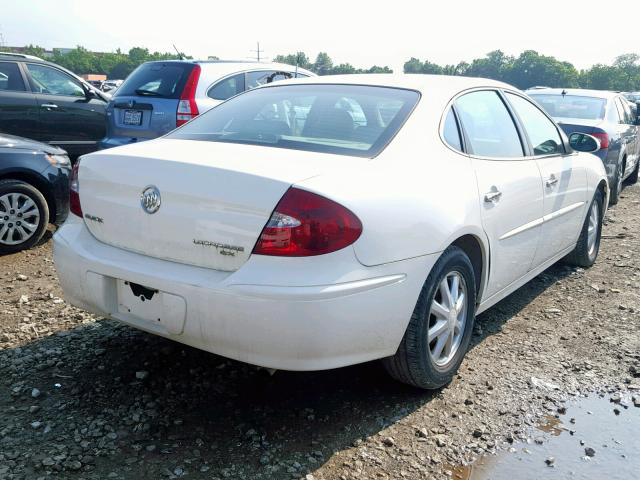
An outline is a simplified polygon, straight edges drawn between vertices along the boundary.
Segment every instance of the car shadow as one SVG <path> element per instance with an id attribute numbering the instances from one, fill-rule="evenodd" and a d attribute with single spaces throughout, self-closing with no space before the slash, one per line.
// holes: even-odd
<path id="1" fill-rule="evenodd" d="M 278 372 L 272 376 L 266 371 L 188 347 L 104 319 L 31 342 L 20 349 L 3 353 L 5 359 L 21 359 L 16 367 L 13 361 L 0 362 L 0 425 L 18 422 L 27 426 L 14 435 L 15 449 L 19 450 L 35 443 L 44 450 L 34 457 L 36 465 L 51 442 L 61 443 L 68 439 L 75 451 L 94 458 L 93 466 L 85 467 L 102 479 L 113 471 L 127 478 L 161 478 L 179 468 L 189 472 L 189 478 L 282 478 L 303 477 L 329 460 L 334 453 L 348 449 L 428 404 L 441 392 L 421 391 L 390 380 L 379 362 L 320 372 Z M 554 266 L 478 318 L 481 333 L 473 336 L 472 349 L 488 336 L 500 331 L 501 326 L 550 286 L 575 270 L 562 266 Z M 52 425 L 49 433 L 27 427 L 35 418 L 28 410 L 35 402 L 41 407 L 37 416 Z M 16 375 L 22 379 L 22 393 L 15 394 Z M 35 400 L 30 395 L 33 386 L 41 390 L 42 396 Z M 41 474 L 30 466 L 26 476 Z"/>

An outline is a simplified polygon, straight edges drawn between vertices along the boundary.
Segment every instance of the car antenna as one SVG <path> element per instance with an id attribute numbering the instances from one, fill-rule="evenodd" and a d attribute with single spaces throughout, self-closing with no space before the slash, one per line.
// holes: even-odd
<path id="1" fill-rule="evenodd" d="M 179 51 L 175 45 L 174 43 L 173 46 L 177 53 L 179 58 L 179 60 L 184 60 L 184 54 Z"/>

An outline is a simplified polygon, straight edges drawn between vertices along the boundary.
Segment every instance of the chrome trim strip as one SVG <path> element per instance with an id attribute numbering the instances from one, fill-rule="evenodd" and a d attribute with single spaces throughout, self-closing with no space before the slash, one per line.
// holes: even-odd
<path id="1" fill-rule="evenodd" d="M 570 212 L 584 205 L 586 202 L 583 201 L 575 203 L 544 216 L 542 221 L 546 222 L 554 219 Z"/>
<path id="2" fill-rule="evenodd" d="M 585 201 L 575 203 L 527 223 L 507 232 L 498 239 L 500 240 L 504 240 L 536 227 L 546 222 L 550 221 L 568 213 L 584 205 Z"/>
<path id="3" fill-rule="evenodd" d="M 499 238 L 499 240 L 504 240 L 519 234 L 543 224 L 544 221 L 543 218 L 539 218 L 518 227 L 510 231 L 509 231 Z"/>

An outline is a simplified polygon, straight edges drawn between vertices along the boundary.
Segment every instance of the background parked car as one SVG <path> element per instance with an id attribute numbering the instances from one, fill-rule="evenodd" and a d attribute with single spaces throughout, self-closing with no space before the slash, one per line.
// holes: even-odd
<path id="1" fill-rule="evenodd" d="M 639 124 L 637 114 L 634 114 L 628 102 L 622 94 L 604 91 L 576 89 L 537 89 L 526 92 L 535 100 L 555 119 L 567 135 L 576 132 L 586 133 L 598 138 L 602 146 L 596 153 L 602 160 L 605 166 L 611 188 L 610 203 L 617 204 L 622 187 L 623 181 L 628 178 L 630 183 L 637 183 L 640 152 Z"/>
<path id="2" fill-rule="evenodd" d="M 253 62 L 176 60 L 144 63 L 131 73 L 114 94 L 107 108 L 108 125 L 106 138 L 99 144 L 102 149 L 158 137 L 165 134 L 231 97 L 248 89 L 264 84 L 290 78 L 316 76 L 311 72 L 287 64 Z"/>
<path id="3" fill-rule="evenodd" d="M 15 136 L 0 134 L 0 254 L 10 253 L 33 246 L 41 239 L 49 223 L 60 224 L 67 218 L 69 204 L 69 174 L 71 166 L 69 158 L 63 149 Z"/>
<path id="4" fill-rule="evenodd" d="M 0 52 L 0 132 L 21 136 L 62 147 L 73 157 L 96 150 L 98 141 L 104 137 L 106 124 L 106 106 L 108 97 L 71 72 L 57 65 L 32 56 Z"/>
<path id="5" fill-rule="evenodd" d="M 107 80 L 102 83 L 101 88 L 102 92 L 107 92 L 111 94 L 115 93 L 115 90 L 125 81 L 123 80 L 117 79 L 115 80 Z"/>

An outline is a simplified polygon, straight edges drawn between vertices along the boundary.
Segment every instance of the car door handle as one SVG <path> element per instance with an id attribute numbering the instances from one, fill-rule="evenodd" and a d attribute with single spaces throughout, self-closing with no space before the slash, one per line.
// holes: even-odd
<path id="1" fill-rule="evenodd" d="M 484 201 L 487 203 L 494 203 L 500 200 L 501 196 L 502 196 L 502 192 L 498 191 L 494 186 L 493 189 L 489 192 L 485 193 L 484 197 Z"/>
<path id="2" fill-rule="evenodd" d="M 41 108 L 57 109 L 58 107 L 59 106 L 55 104 L 51 104 L 47 103 L 49 104 L 41 104 Z"/>
<path id="3" fill-rule="evenodd" d="M 557 184 L 558 183 L 558 179 L 553 173 L 546 182 L 546 186 L 549 188 L 551 188 Z"/>

